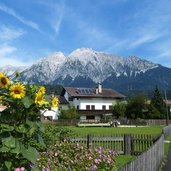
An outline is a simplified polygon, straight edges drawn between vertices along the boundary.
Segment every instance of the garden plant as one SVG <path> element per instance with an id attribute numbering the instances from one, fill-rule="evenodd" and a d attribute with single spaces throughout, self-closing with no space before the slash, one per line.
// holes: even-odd
<path id="1" fill-rule="evenodd" d="M 44 110 L 46 108 L 50 108 L 50 106 L 57 107 L 58 105 L 58 100 L 55 96 L 50 103 L 45 100 L 45 88 L 43 87 L 31 85 L 27 85 L 17 80 L 18 73 L 16 76 L 16 80 L 12 81 L 5 75 L 0 71 L 0 97 L 1 101 L 0 103 L 6 106 L 6 109 L 0 112 L 0 170 L 6 171 L 7 170 L 13 170 L 19 166 L 22 166 L 22 170 L 30 170 L 30 166 L 36 163 L 36 161 L 39 156 L 39 150 L 46 147 L 43 140 L 41 132 L 45 131 L 40 121 L 41 117 L 41 110 Z"/>

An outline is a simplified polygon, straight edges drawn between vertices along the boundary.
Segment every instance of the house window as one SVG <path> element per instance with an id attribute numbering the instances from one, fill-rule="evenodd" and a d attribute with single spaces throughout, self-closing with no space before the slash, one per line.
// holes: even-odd
<path id="1" fill-rule="evenodd" d="M 91 119 L 95 119 L 95 116 L 91 115 L 90 116 L 86 116 L 86 119 L 91 120 Z"/>
<path id="2" fill-rule="evenodd" d="M 79 105 L 77 105 L 77 110 L 79 110 Z"/>
<path id="3" fill-rule="evenodd" d="M 91 105 L 91 110 L 95 110 L 95 105 Z"/>
<path id="4" fill-rule="evenodd" d="M 112 105 L 109 105 L 109 110 L 112 110 Z"/>
<path id="5" fill-rule="evenodd" d="M 102 105 L 102 110 L 106 110 L 106 105 Z"/>
<path id="6" fill-rule="evenodd" d="M 86 105 L 86 110 L 90 110 L 90 105 Z"/>

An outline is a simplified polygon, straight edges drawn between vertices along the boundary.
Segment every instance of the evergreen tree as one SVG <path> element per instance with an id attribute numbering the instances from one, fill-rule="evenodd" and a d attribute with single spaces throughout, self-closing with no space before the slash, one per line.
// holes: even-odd
<path id="1" fill-rule="evenodd" d="M 153 98 L 151 100 L 151 105 L 153 105 L 160 113 L 160 118 L 164 118 L 165 115 L 164 102 L 160 92 L 157 86 L 156 87 L 154 91 Z"/>
<path id="2" fill-rule="evenodd" d="M 161 113 L 159 112 L 157 108 L 156 108 L 151 104 L 149 105 L 148 106 L 148 111 L 146 115 L 146 119 L 159 119 L 161 117 Z"/>

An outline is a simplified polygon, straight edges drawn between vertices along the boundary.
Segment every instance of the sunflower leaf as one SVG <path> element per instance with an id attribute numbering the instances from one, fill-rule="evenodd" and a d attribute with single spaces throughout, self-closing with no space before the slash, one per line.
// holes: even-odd
<path id="1" fill-rule="evenodd" d="M 33 103 L 32 99 L 31 99 L 27 96 L 23 98 L 22 101 L 25 107 L 25 108 L 29 108 L 32 104 Z"/>

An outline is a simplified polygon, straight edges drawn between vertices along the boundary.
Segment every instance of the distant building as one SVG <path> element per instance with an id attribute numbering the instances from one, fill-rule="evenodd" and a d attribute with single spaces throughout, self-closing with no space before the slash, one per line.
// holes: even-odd
<path id="1" fill-rule="evenodd" d="M 0 104 L 0 112 L 1 112 L 7 108 L 6 106 Z"/>
<path id="2" fill-rule="evenodd" d="M 171 113 L 171 100 L 164 100 L 164 101 L 167 106 L 169 112 Z"/>
<path id="3" fill-rule="evenodd" d="M 112 114 L 112 105 L 116 103 L 117 100 L 125 100 L 125 96 L 111 89 L 105 89 L 104 87 L 103 89 L 101 84 L 97 84 L 99 85 L 95 88 L 83 88 L 67 87 L 63 87 L 61 94 L 59 97 L 60 105 L 64 105 L 60 99 L 62 99 L 66 106 L 69 105 L 74 106 L 77 110 L 80 115 L 80 120 L 86 122 L 99 122 L 102 117 L 103 116 Z"/>

